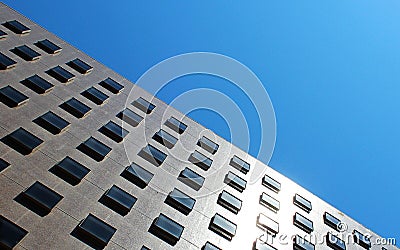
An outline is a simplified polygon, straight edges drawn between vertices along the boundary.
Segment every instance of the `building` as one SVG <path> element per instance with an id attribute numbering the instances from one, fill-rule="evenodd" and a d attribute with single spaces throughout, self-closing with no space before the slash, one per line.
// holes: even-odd
<path id="1" fill-rule="evenodd" d="M 265 174 L 256 183 L 249 183 L 249 176 L 254 166 L 263 164 L 145 91 L 8 7 L 1 3 L 0 104 L 1 114 L 0 131 L 0 249 L 203 249 L 377 249 L 398 249 L 393 246 L 376 244 L 380 237 L 266 165 Z"/>

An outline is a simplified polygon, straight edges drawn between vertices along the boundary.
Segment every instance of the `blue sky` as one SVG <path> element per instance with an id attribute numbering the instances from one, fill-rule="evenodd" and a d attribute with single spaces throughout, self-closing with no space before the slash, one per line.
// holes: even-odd
<path id="1" fill-rule="evenodd" d="M 318 0 L 292 1 L 254 1 L 243 4 L 231 1 L 143 1 L 139 3 L 132 1 L 48 1 L 5 0 L 7 4 L 132 81 L 136 81 L 151 66 L 167 58 L 183 53 L 202 51 L 220 53 L 234 58 L 247 66 L 260 78 L 268 92 L 274 106 L 277 122 L 277 139 L 275 151 L 269 165 L 276 169 L 382 236 L 400 238 L 398 227 L 400 223 L 400 201 L 396 192 L 400 190 L 399 176 L 400 172 L 400 119 L 399 115 L 400 99 L 400 0 L 377 1 L 357 0 L 348 1 Z M 251 103 L 241 93 L 221 79 L 204 75 L 183 77 L 174 81 L 157 96 L 168 103 L 184 91 L 199 87 L 212 88 L 231 96 L 245 112 L 249 120 L 256 120 L 257 115 L 251 108 Z M 229 126 L 217 113 L 201 109 L 188 114 L 193 118 L 225 138 L 230 139 Z M 260 130 L 256 122 L 251 130 L 251 136 L 256 138 Z M 257 140 L 250 145 L 250 153 L 255 154 L 259 145 Z"/>

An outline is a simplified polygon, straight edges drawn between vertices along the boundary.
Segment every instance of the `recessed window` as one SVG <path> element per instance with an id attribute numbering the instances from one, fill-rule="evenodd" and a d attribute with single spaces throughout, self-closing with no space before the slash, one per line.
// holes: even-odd
<path id="1" fill-rule="evenodd" d="M 55 135 L 60 133 L 64 131 L 70 124 L 70 123 L 54 113 L 50 111 L 43 115 L 33 120 L 33 122 Z"/>
<path id="2" fill-rule="evenodd" d="M 296 250 L 314 250 L 315 248 L 314 244 L 311 243 L 298 235 L 296 235 L 293 239 L 293 249 Z"/>
<path id="3" fill-rule="evenodd" d="M 230 165 L 232 166 L 241 172 L 245 174 L 247 174 L 250 170 L 250 164 L 242 159 L 235 155 L 235 156 L 232 157 L 230 161 Z"/>
<path id="4" fill-rule="evenodd" d="M 230 171 L 226 174 L 226 175 L 224 179 L 224 183 L 228 184 L 230 186 L 240 192 L 242 192 L 244 191 L 246 187 L 247 181 L 246 181 Z"/>
<path id="5" fill-rule="evenodd" d="M 236 233 L 237 225 L 224 217 L 217 213 L 212 217 L 212 218 L 210 222 L 209 229 L 224 238 L 225 238 L 230 241 L 232 240 Z"/>
<path id="6" fill-rule="evenodd" d="M 107 78 L 99 83 L 99 85 L 106 89 L 112 93 L 115 94 L 117 94 L 125 87 L 114 80 L 110 78 Z"/>
<path id="7" fill-rule="evenodd" d="M 108 123 L 100 128 L 99 131 L 100 132 L 107 136 L 118 143 L 123 141 L 124 137 L 130 132 L 125 129 L 124 129 L 113 121 L 109 121 Z"/>
<path id="8" fill-rule="evenodd" d="M 220 146 L 206 137 L 204 136 L 198 140 L 197 145 L 201 147 L 212 154 L 215 154 L 217 151 L 219 147 Z"/>
<path id="9" fill-rule="evenodd" d="M 356 230 L 353 231 L 353 236 L 354 242 L 361 246 L 362 247 L 366 249 L 369 249 L 371 246 L 371 242 L 369 238 L 358 231 Z"/>
<path id="10" fill-rule="evenodd" d="M 205 178 L 200 175 L 192 170 L 186 167 L 185 169 L 181 171 L 179 177 L 178 175 L 178 180 L 182 182 L 192 188 L 197 191 L 203 186 L 205 179 Z"/>
<path id="11" fill-rule="evenodd" d="M 98 140 L 92 137 L 91 137 L 83 143 L 82 143 L 76 148 L 98 162 L 102 161 L 111 151 L 111 148 L 104 144 Z"/>
<path id="12" fill-rule="evenodd" d="M 0 31 L 0 39 L 2 39 L 6 38 L 8 34 L 5 32 L 1 30 Z"/>
<path id="13" fill-rule="evenodd" d="M 157 218 L 155 218 L 149 230 L 149 232 L 166 242 L 171 245 L 174 245 L 179 241 L 184 229 L 184 227 L 170 218 L 165 215 L 161 213 Z"/>
<path id="14" fill-rule="evenodd" d="M 17 196 L 15 200 L 29 209 L 42 217 L 50 213 L 53 208 L 64 198 L 62 196 L 48 187 L 41 183 L 37 181 L 31 186 L 26 190 Z"/>
<path id="15" fill-rule="evenodd" d="M 152 138 L 156 141 L 170 149 L 176 144 L 177 140 L 177 138 L 176 138 L 162 129 L 159 130 L 159 131 L 154 134 Z"/>
<path id="16" fill-rule="evenodd" d="M 213 160 L 207 157 L 196 150 L 190 155 L 189 160 L 189 161 L 202 169 L 206 171 L 211 167 Z"/>
<path id="17" fill-rule="evenodd" d="M 28 102 L 28 97 L 17 90 L 10 86 L 6 86 L 0 89 L 0 101 L 9 107 L 12 108 L 20 106 Z"/>
<path id="18" fill-rule="evenodd" d="M 47 39 L 40 41 L 35 44 L 38 47 L 46 52 L 46 53 L 51 54 L 55 54 L 61 52 L 62 48 L 58 46 L 49 40 Z"/>
<path id="19" fill-rule="evenodd" d="M 175 187 L 174 190 L 170 192 L 165 201 L 165 203 L 169 205 L 185 215 L 188 215 L 192 210 L 195 204 L 196 200 L 192 198 Z"/>
<path id="20" fill-rule="evenodd" d="M 69 66 L 77 71 L 82 74 L 86 74 L 91 72 L 93 69 L 94 68 L 81 60 L 77 58 L 71 61 L 66 63 Z"/>
<path id="21" fill-rule="evenodd" d="M 134 127 L 136 127 L 143 119 L 144 118 L 133 111 L 127 108 L 127 109 L 124 110 L 117 114 L 117 117 Z"/>
<path id="22" fill-rule="evenodd" d="M 260 204 L 261 204 L 276 213 L 280 208 L 280 203 L 279 201 L 275 199 L 271 196 L 263 192 L 261 196 L 260 197 Z"/>
<path id="23" fill-rule="evenodd" d="M 153 177 L 154 175 L 152 173 L 140 166 L 133 162 L 130 166 L 126 167 L 124 171 L 121 174 L 122 178 L 123 177 L 140 188 L 143 189 L 147 186 Z"/>
<path id="24" fill-rule="evenodd" d="M 71 98 L 71 99 L 67 101 L 60 105 L 60 108 L 64 109 L 66 111 L 77 118 L 82 118 L 86 116 L 91 110 L 92 109 L 88 106 L 84 104 L 75 98 Z"/>
<path id="25" fill-rule="evenodd" d="M 73 159 L 67 156 L 67 157 L 57 164 L 50 169 L 49 170 L 49 171 L 65 181 L 70 184 L 74 186 L 80 183 L 83 178 L 90 172 L 90 171 L 91 170 L 84 166 Z"/>
<path id="26" fill-rule="evenodd" d="M 300 214 L 296 212 L 293 219 L 293 223 L 294 225 L 308 233 L 310 233 L 314 230 L 313 226 L 313 222 Z"/>
<path id="27" fill-rule="evenodd" d="M 254 246 L 253 250 L 277 250 L 276 248 L 270 245 L 262 240 L 260 240 L 259 238 L 254 242 Z"/>
<path id="28" fill-rule="evenodd" d="M 333 229 L 337 231 L 339 231 L 339 227 L 341 223 L 341 221 L 337 218 L 327 212 L 325 212 L 323 217 L 324 221 L 324 223 Z"/>
<path id="29" fill-rule="evenodd" d="M 139 98 L 133 102 L 132 101 L 132 105 L 139 109 L 149 115 L 156 106 L 153 104 L 149 102 L 141 97 Z"/>
<path id="30" fill-rule="evenodd" d="M 0 158 L 0 172 L 7 168 L 7 167 L 11 164 L 6 161 Z"/>
<path id="31" fill-rule="evenodd" d="M 26 130 L 21 127 L 16 130 L 10 134 L 2 138 L 2 142 L 6 144 L 18 152 L 24 155 L 27 155 L 33 152 L 37 147 L 43 143 L 43 140 L 42 140 Z"/>
<path id="32" fill-rule="evenodd" d="M 160 166 L 164 161 L 166 159 L 167 155 L 153 146 L 151 145 L 147 145 L 137 154 L 156 166 Z"/>
<path id="33" fill-rule="evenodd" d="M 300 208 L 308 213 L 312 210 L 312 207 L 311 202 L 298 194 L 296 194 L 293 199 L 293 203 Z"/>
<path id="34" fill-rule="evenodd" d="M 28 231 L 17 225 L 8 219 L 1 215 L 0 216 L 0 247 L 3 249 L 12 249 L 17 246 L 20 241 L 28 234 Z"/>
<path id="35" fill-rule="evenodd" d="M 186 130 L 187 126 L 186 124 L 185 124 L 173 117 L 170 117 L 165 123 L 166 126 L 178 133 L 181 134 Z"/>
<path id="36" fill-rule="evenodd" d="M 61 66 L 57 66 L 53 68 L 52 68 L 45 72 L 57 80 L 63 83 L 68 83 L 72 81 L 75 77 L 75 75 L 66 70 L 62 67 Z"/>
<path id="37" fill-rule="evenodd" d="M 4 70 L 9 69 L 16 66 L 17 62 L 3 54 L 3 53 L 0 52 L 0 69 Z"/>
<path id="38" fill-rule="evenodd" d="M 258 217 L 257 218 L 257 226 L 273 236 L 274 236 L 279 233 L 279 224 L 275 221 L 273 220 L 269 217 L 261 213 L 260 213 Z"/>
<path id="39" fill-rule="evenodd" d="M 90 88 L 81 93 L 81 95 L 85 97 L 94 103 L 98 105 L 101 105 L 110 97 L 97 89 L 93 87 Z"/>
<path id="40" fill-rule="evenodd" d="M 100 199 L 99 202 L 103 204 L 119 214 L 123 216 L 127 215 L 130 211 L 135 203 L 137 199 L 122 189 L 114 185 L 111 188 L 106 191 Z"/>
<path id="41" fill-rule="evenodd" d="M 23 59 L 27 61 L 32 61 L 37 60 L 40 58 L 41 54 L 40 54 L 26 45 L 21 45 L 23 46 L 16 47 L 13 49 L 11 51 L 22 58 Z"/>
<path id="42" fill-rule="evenodd" d="M 346 250 L 346 246 L 345 242 L 336 236 L 329 232 L 328 232 L 326 236 L 326 241 L 328 246 L 333 249 L 338 250 Z"/>
<path id="43" fill-rule="evenodd" d="M 50 83 L 41 77 L 37 75 L 32 75 L 34 76 L 29 77 L 22 81 L 20 82 L 24 85 L 35 92 L 39 94 L 43 94 L 49 92 L 52 88 L 53 90 L 54 85 Z"/>
<path id="44" fill-rule="evenodd" d="M 218 198 L 217 203 L 218 204 L 235 214 L 237 214 L 240 210 L 242 206 L 242 201 L 233 195 L 226 191 L 222 191 L 222 193 L 220 193 Z"/>
<path id="45" fill-rule="evenodd" d="M 207 243 L 202 247 L 202 250 L 221 250 L 223 249 L 219 248 L 213 244 L 209 242 L 205 242 Z"/>
<path id="46" fill-rule="evenodd" d="M 30 32 L 32 30 L 20 22 L 16 20 L 11 20 L 13 21 L 8 21 L 4 23 L 3 22 L 3 27 L 4 26 L 9 29 L 15 33 L 20 34 L 26 34 Z"/>
<path id="47" fill-rule="evenodd" d="M 267 175 L 265 175 L 262 180 L 262 184 L 273 191 L 277 193 L 281 190 L 281 186 L 280 182 L 277 181 L 271 177 Z"/>
<path id="48" fill-rule="evenodd" d="M 145 246 L 142 246 L 140 250 L 151 250 L 151 249 Z"/>
<path id="49" fill-rule="evenodd" d="M 85 219 L 80 222 L 71 234 L 78 239 L 95 249 L 103 249 L 109 242 L 115 233 L 116 229 L 110 225 L 90 213 Z"/>

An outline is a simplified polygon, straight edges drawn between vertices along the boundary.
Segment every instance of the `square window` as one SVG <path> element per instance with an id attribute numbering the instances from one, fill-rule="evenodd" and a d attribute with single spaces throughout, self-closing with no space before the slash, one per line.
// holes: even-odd
<path id="1" fill-rule="evenodd" d="M 198 140 L 197 145 L 201 147 L 212 154 L 215 154 L 217 151 L 219 147 L 220 146 L 206 137 L 204 136 Z"/>
<path id="2" fill-rule="evenodd" d="M 252 250 L 277 250 L 276 248 L 263 241 L 258 238 L 254 243 L 254 249 Z"/>
<path id="3" fill-rule="evenodd" d="M 279 211 L 280 207 L 280 202 L 269 195 L 263 192 L 261 196 L 260 195 L 260 199 L 259 203 L 268 208 L 272 211 L 276 213 Z"/>
<path id="4" fill-rule="evenodd" d="M 166 126 L 178 133 L 181 134 L 186 130 L 187 126 L 186 124 L 185 124 L 173 117 L 170 117 L 165 123 Z"/>
<path id="5" fill-rule="evenodd" d="M 67 101 L 60 105 L 60 108 L 64 109 L 66 111 L 77 118 L 82 118 L 86 116 L 91 110 L 92 109 L 88 106 L 84 104 L 75 98 L 71 98 L 71 99 Z"/>
<path id="6" fill-rule="evenodd" d="M 106 89 L 112 93 L 115 94 L 117 94 L 125 87 L 114 80 L 110 78 L 107 78 L 99 83 L 99 85 Z"/>
<path id="7" fill-rule="evenodd" d="M 332 215 L 327 212 L 325 212 L 323 217 L 324 221 L 324 223 L 333 229 L 337 231 L 339 231 L 339 226 L 340 228 L 341 221 Z"/>
<path id="8" fill-rule="evenodd" d="M 346 250 L 346 245 L 344 241 L 332 234 L 333 233 L 328 232 L 326 236 L 326 238 L 327 246 L 328 246 L 333 249 L 338 250 Z"/>
<path id="9" fill-rule="evenodd" d="M 6 86 L 0 89 L 0 101 L 9 107 L 12 108 L 20 106 L 28 102 L 28 97 L 17 90 L 10 86 Z"/>
<path id="10" fill-rule="evenodd" d="M 257 218 L 257 226 L 265 231 L 275 237 L 279 232 L 279 224 L 275 221 L 273 220 L 269 217 L 261 213 L 260 213 L 258 217 Z"/>
<path id="11" fill-rule="evenodd" d="M 186 167 L 185 169 L 181 171 L 179 177 L 178 175 L 178 180 L 187 185 L 193 189 L 197 191 L 203 186 L 205 179 L 205 178 L 200 175 L 192 170 Z"/>
<path id="12" fill-rule="evenodd" d="M 131 110 L 127 108 L 127 109 L 124 110 L 117 114 L 117 117 L 134 127 L 136 127 L 143 119 L 144 118 Z"/>
<path id="13" fill-rule="evenodd" d="M 60 133 L 64 131 L 70 124 L 70 123 L 54 113 L 50 111 L 43 115 L 33 120 L 33 122 L 55 135 Z"/>
<path id="14" fill-rule="evenodd" d="M 149 144 L 143 148 L 138 154 L 140 156 L 156 166 L 160 166 L 164 161 L 166 159 L 167 155 L 161 151 Z"/>
<path id="15" fill-rule="evenodd" d="M 232 240 L 236 233 L 237 225 L 224 217 L 217 213 L 212 218 L 209 225 L 209 229 L 224 238 L 230 241 Z"/>
<path id="16" fill-rule="evenodd" d="M 111 188 L 106 191 L 100 199 L 99 202 L 116 212 L 121 215 L 124 216 L 128 214 L 137 200 L 137 198 L 136 198 L 122 189 L 114 185 Z"/>
<path id="17" fill-rule="evenodd" d="M 362 247 L 366 249 L 370 249 L 371 247 L 371 242 L 369 238 L 358 231 L 356 230 L 353 231 L 353 236 L 354 242 L 361 246 Z"/>
<path id="18" fill-rule="evenodd" d="M 26 45 L 21 45 L 23 46 L 16 47 L 10 51 L 17 55 L 23 59 L 27 61 L 32 61 L 37 60 L 40 58 L 41 54 L 40 54 Z"/>
<path id="19" fill-rule="evenodd" d="M 34 76 L 29 77 L 22 81 L 21 82 L 22 84 L 35 92 L 39 94 L 43 94 L 49 92 L 52 88 L 53 90 L 54 85 L 50 83 L 41 77 L 37 75 L 32 75 Z"/>
<path id="20" fill-rule="evenodd" d="M 296 250 L 314 250 L 315 248 L 314 244 L 311 243 L 298 235 L 296 235 L 293 239 L 293 249 Z"/>
<path id="21" fill-rule="evenodd" d="M 50 213 L 53 208 L 63 199 L 63 196 L 54 191 L 40 182 L 36 181 L 36 182 L 23 192 L 14 199 L 21 204 L 35 213 L 42 217 Z"/>
<path id="22" fill-rule="evenodd" d="M 140 188 L 143 189 L 148 185 L 152 178 L 155 175 L 135 163 L 132 163 L 130 166 L 126 167 L 124 171 L 121 174 L 122 178 L 123 177 Z"/>
<path id="23" fill-rule="evenodd" d="M 159 131 L 154 134 L 152 138 L 156 141 L 170 149 L 175 145 L 178 139 L 173 136 L 162 129 L 159 130 Z"/>
<path id="24" fill-rule="evenodd" d="M 77 71 L 82 74 L 86 74 L 90 73 L 93 69 L 94 68 L 81 60 L 77 58 L 71 61 L 66 63 L 69 66 Z"/>
<path id="25" fill-rule="evenodd" d="M 43 143 L 43 140 L 42 140 L 26 130 L 21 127 L 16 130 L 10 134 L 2 138 L 2 142 L 4 143 L 18 152 L 24 155 L 27 155 L 33 152 L 37 147 Z"/>
<path id="26" fill-rule="evenodd" d="M 231 159 L 229 164 L 241 172 L 245 174 L 247 174 L 250 170 L 250 164 L 242 159 L 235 155 L 231 158 Z"/>
<path id="27" fill-rule="evenodd" d="M 122 142 L 125 137 L 125 136 L 130 132 L 125 129 L 124 129 L 113 121 L 109 121 L 108 123 L 100 128 L 99 131 L 100 132 L 110 138 L 116 142 Z"/>
<path id="28" fill-rule="evenodd" d="M 311 202 L 306 199 L 298 194 L 296 194 L 293 199 L 293 203 L 300 208 L 308 213 L 312 210 L 312 207 Z"/>
<path id="29" fill-rule="evenodd" d="M 61 66 L 57 66 L 53 68 L 52 68 L 45 72 L 57 80 L 63 83 L 68 83 L 74 80 L 75 76 L 75 75 L 66 70 L 62 67 Z"/>
<path id="30" fill-rule="evenodd" d="M 165 203 L 169 205 L 185 215 L 188 215 L 192 210 L 195 204 L 196 200 L 192 198 L 175 187 L 174 190 L 170 192 L 165 201 Z"/>
<path id="31" fill-rule="evenodd" d="M 217 203 L 218 204 L 230 211 L 234 213 L 234 214 L 238 214 L 242 206 L 242 201 L 233 195 L 226 191 L 222 191 L 222 193 L 220 193 L 218 198 Z"/>
<path id="32" fill-rule="evenodd" d="M 184 227 L 170 218 L 165 215 L 161 213 L 157 218 L 155 218 L 150 228 L 149 227 L 149 232 L 171 245 L 175 245 L 179 241 L 184 229 Z"/>
<path id="33" fill-rule="evenodd" d="M 293 224 L 304 231 L 308 233 L 310 233 L 314 230 L 313 226 L 313 222 L 310 220 L 306 218 L 300 214 L 296 212 L 293 219 Z"/>
<path id="34" fill-rule="evenodd" d="M 281 190 L 281 186 L 280 182 L 277 181 L 271 177 L 267 175 L 265 175 L 262 180 L 262 184 L 271 190 L 277 193 Z"/>
<path id="35" fill-rule="evenodd" d="M 32 30 L 20 22 L 16 20 L 11 20 L 13 21 L 8 21 L 4 23 L 3 22 L 3 27 L 4 26 L 15 33 L 20 34 L 26 34 L 30 32 Z"/>
<path id="36" fill-rule="evenodd" d="M 7 37 L 9 35 L 7 33 L 1 30 L 0 31 L 0 39 L 3 39 Z"/>
<path id="37" fill-rule="evenodd" d="M 111 151 L 111 148 L 104 144 L 98 140 L 92 137 L 88 138 L 85 142 L 80 144 L 77 148 L 79 150 L 98 162 L 102 161 Z"/>
<path id="38" fill-rule="evenodd" d="M 100 91 L 93 87 L 90 88 L 81 93 L 81 95 L 85 97 L 94 103 L 98 105 L 102 105 L 109 97 L 109 96 Z"/>
<path id="39" fill-rule="evenodd" d="M 233 188 L 240 192 L 242 192 L 244 191 L 246 187 L 247 181 L 246 181 L 235 174 L 233 172 L 229 171 L 226 175 L 224 179 L 224 183 L 227 184 Z"/>
<path id="40" fill-rule="evenodd" d="M 0 216 L 0 247 L 3 249 L 12 249 L 17 246 L 17 245 L 28 233 L 28 231 L 17 225 L 8 219 L 1 215 Z"/>
<path id="41" fill-rule="evenodd" d="M 203 246 L 202 250 L 221 250 L 223 249 L 219 248 L 213 244 L 209 242 L 205 242 L 207 243 Z"/>
<path id="42" fill-rule="evenodd" d="M 199 167 L 203 170 L 206 171 L 211 167 L 213 160 L 207 157 L 196 150 L 190 155 L 189 160 L 189 161 Z"/>
<path id="43" fill-rule="evenodd" d="M 0 172 L 7 168 L 7 167 L 11 164 L 6 161 L 0 158 Z"/>
<path id="44" fill-rule="evenodd" d="M 38 41 L 35 45 L 44 51 L 49 54 L 56 54 L 60 52 L 61 52 L 62 48 L 58 46 L 49 40 L 48 39 L 44 39 L 46 40 Z"/>
<path id="45" fill-rule="evenodd" d="M 78 185 L 81 181 L 90 171 L 90 169 L 89 169 L 68 156 L 67 156 L 60 162 L 51 168 L 49 171 L 73 186 Z"/>
<path id="46" fill-rule="evenodd" d="M 3 70 L 9 69 L 16 66 L 17 62 L 3 54 L 3 53 L 0 52 L 0 69 Z"/>
<path id="47" fill-rule="evenodd" d="M 149 102 L 141 97 L 139 98 L 133 102 L 132 101 L 132 105 L 139 109 L 147 114 L 150 114 L 156 106 L 153 104 Z"/>

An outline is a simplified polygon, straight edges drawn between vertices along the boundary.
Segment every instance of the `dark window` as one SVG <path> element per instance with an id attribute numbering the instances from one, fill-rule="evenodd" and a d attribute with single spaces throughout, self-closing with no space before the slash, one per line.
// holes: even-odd
<path id="1" fill-rule="evenodd" d="M 140 250 L 151 250 L 151 249 L 145 246 L 142 246 Z"/>
<path id="2" fill-rule="evenodd" d="M 26 45 L 21 45 L 23 46 L 16 47 L 13 49 L 11 51 L 22 58 L 23 59 L 27 61 L 33 61 L 39 59 L 41 54 L 40 54 Z"/>
<path id="3" fill-rule="evenodd" d="M 71 61 L 66 63 L 69 66 L 77 71 L 82 74 L 86 74 L 91 72 L 93 69 L 94 68 L 81 60 L 77 58 Z"/>
<path id="4" fill-rule="evenodd" d="M 17 90 L 10 86 L 6 86 L 0 89 L 0 101 L 9 107 L 12 108 L 20 106 L 24 104 L 28 101 L 28 97 Z"/>
<path id="5" fill-rule="evenodd" d="M 170 117 L 165 123 L 166 126 L 175 131 L 181 134 L 186 130 L 187 126 L 188 125 L 186 125 L 175 118 L 174 117 Z"/>
<path id="6" fill-rule="evenodd" d="M 79 150 L 98 162 L 102 161 L 109 153 L 111 150 L 111 148 L 96 139 L 92 137 L 88 138 L 85 142 L 80 144 L 77 148 Z"/>
<path id="7" fill-rule="evenodd" d="M 157 218 L 155 218 L 149 230 L 149 232 L 171 245 L 175 245 L 179 240 L 183 232 L 184 228 L 184 227 L 170 218 L 161 213 Z"/>
<path id="8" fill-rule="evenodd" d="M 13 249 L 28 233 L 29 232 L 14 223 L 1 215 L 0 216 L 0 248 L 3 249 Z"/>
<path id="9" fill-rule="evenodd" d="M 263 241 L 259 239 L 257 239 L 254 244 L 254 246 L 253 250 L 277 250 L 276 248 Z"/>
<path id="10" fill-rule="evenodd" d="M 155 175 L 135 163 L 132 163 L 130 166 L 126 167 L 124 171 L 121 174 L 121 176 L 139 187 L 139 188 L 144 189 L 148 184 L 151 180 L 153 177 Z"/>
<path id="11" fill-rule="evenodd" d="M 9 29 L 15 33 L 20 34 L 26 34 L 30 32 L 32 30 L 28 28 L 28 27 L 16 20 L 12 20 L 14 21 L 7 21 L 2 25 Z"/>
<path id="12" fill-rule="evenodd" d="M 0 172 L 7 168 L 7 167 L 11 164 L 6 161 L 0 158 Z"/>
<path id="13" fill-rule="evenodd" d="M 232 166 L 243 173 L 246 174 L 250 171 L 250 164 L 246 162 L 237 156 L 236 155 L 232 157 L 230 161 L 230 165 Z"/>
<path id="14" fill-rule="evenodd" d="M 333 233 L 328 232 L 326 236 L 326 241 L 328 246 L 333 249 L 338 250 L 346 250 L 346 246 L 344 241 L 332 234 Z"/>
<path id="15" fill-rule="evenodd" d="M 179 177 L 178 175 L 178 180 L 182 182 L 192 188 L 197 191 L 203 186 L 205 179 L 205 178 L 200 175 L 192 170 L 186 167 L 185 169 L 181 171 Z"/>
<path id="16" fill-rule="evenodd" d="M 230 241 L 232 240 L 236 233 L 237 225 L 224 217 L 217 213 L 212 218 L 210 222 L 209 229 L 224 238 L 225 238 Z"/>
<path id="17" fill-rule="evenodd" d="M 139 98 L 133 102 L 132 101 L 132 105 L 136 107 L 147 114 L 150 114 L 152 111 L 156 106 L 153 104 L 149 102 L 141 97 Z"/>
<path id="18" fill-rule="evenodd" d="M 99 85 L 108 90 L 114 94 L 117 94 L 125 87 L 114 80 L 110 78 L 107 78 L 99 83 Z"/>
<path id="19" fill-rule="evenodd" d="M 99 202 L 103 204 L 119 214 L 123 216 L 127 215 L 130 211 L 135 203 L 137 199 L 122 189 L 114 185 L 110 188 L 110 189 L 106 191 L 100 199 Z"/>
<path id="20" fill-rule="evenodd" d="M 157 166 L 159 166 L 163 163 L 167 156 L 166 154 L 156 148 L 151 145 L 147 145 L 137 154 L 151 163 Z"/>
<path id="21" fill-rule="evenodd" d="M 170 134 L 165 131 L 161 129 L 159 131 L 154 134 L 152 138 L 156 141 L 170 149 L 176 144 L 177 140 L 177 138 L 176 138 Z"/>
<path id="22" fill-rule="evenodd" d="M 332 215 L 327 212 L 325 212 L 323 217 L 324 221 L 324 223 L 333 229 L 337 231 L 339 231 L 339 228 L 341 224 L 341 221 Z"/>
<path id="23" fill-rule="evenodd" d="M 16 130 L 10 134 L 2 138 L 2 142 L 6 144 L 18 152 L 24 155 L 27 155 L 33 152 L 39 145 L 43 143 L 43 140 L 42 140 L 26 130 L 21 127 Z"/>
<path id="24" fill-rule="evenodd" d="M 371 243 L 369 237 L 366 236 L 359 232 L 360 231 L 354 230 L 353 232 L 353 236 L 354 242 L 366 249 L 369 249 L 371 247 Z"/>
<path id="25" fill-rule="evenodd" d="M 310 220 L 306 218 L 300 214 L 296 212 L 293 219 L 293 223 L 294 225 L 308 233 L 310 233 L 314 230 L 313 226 L 313 222 Z"/>
<path id="26" fill-rule="evenodd" d="M 103 104 L 109 97 L 109 96 L 100 91 L 93 87 L 89 88 L 80 94 L 96 104 L 99 105 Z"/>
<path id="27" fill-rule="evenodd" d="M 217 151 L 219 147 L 220 146 L 206 137 L 204 136 L 198 140 L 197 145 L 201 147 L 212 154 L 215 154 Z"/>
<path id="28" fill-rule="evenodd" d="M 73 159 L 67 156 L 67 157 L 57 164 L 50 169 L 49 170 L 49 171 L 65 181 L 70 184 L 74 186 L 80 183 L 83 178 L 91 171 L 87 168 Z"/>
<path id="29" fill-rule="evenodd" d="M 297 206 L 302 209 L 308 213 L 312 210 L 312 207 L 311 202 L 306 199 L 298 194 L 296 194 L 293 199 L 293 203 Z"/>
<path id="30" fill-rule="evenodd" d="M 84 104 L 75 98 L 71 98 L 71 99 L 67 101 L 60 105 L 60 108 L 64 109 L 66 111 L 77 118 L 82 118 L 88 114 L 91 110 L 92 109 L 88 106 Z"/>
<path id="31" fill-rule="evenodd" d="M 165 203 L 169 205 L 184 214 L 187 215 L 191 212 L 194 206 L 196 201 L 192 198 L 175 187 L 174 190 L 170 192 L 165 201 Z"/>
<path id="32" fill-rule="evenodd" d="M 48 92 L 55 86 L 44 79 L 37 75 L 34 75 L 30 77 L 25 79 L 26 80 L 21 81 L 21 83 L 35 92 L 39 94 L 43 94 Z"/>
<path id="33" fill-rule="evenodd" d="M 66 70 L 60 66 L 55 66 L 57 67 L 52 68 L 45 72 L 48 74 L 59 81 L 63 83 L 67 83 L 72 81 L 75 77 L 75 75 Z"/>
<path id="34" fill-rule="evenodd" d="M 267 187 L 273 191 L 277 193 L 281 190 L 281 186 L 280 182 L 279 182 L 267 175 L 265 175 L 262 180 L 262 184 Z"/>
<path id="35" fill-rule="evenodd" d="M 236 214 L 239 212 L 242 206 L 242 201 L 233 195 L 228 192 L 224 191 L 223 190 L 221 194 L 220 192 L 217 202 L 217 204 L 218 204 L 230 211 Z"/>
<path id="36" fill-rule="evenodd" d="M 117 117 L 134 127 L 136 127 L 143 119 L 143 117 L 142 117 L 136 113 L 131 110 L 127 108 L 127 109 L 124 110 L 117 114 Z"/>
<path id="37" fill-rule="evenodd" d="M 64 131 L 70 124 L 70 123 L 57 115 L 50 111 L 32 121 L 42 127 L 51 133 L 55 135 L 60 133 Z"/>
<path id="38" fill-rule="evenodd" d="M 75 228 L 71 234 L 72 235 L 83 242 L 95 249 L 103 249 L 108 243 L 116 232 L 115 228 L 108 224 L 91 214 L 89 214 L 85 219 L 81 221 L 77 227 Z"/>
<path id="39" fill-rule="evenodd" d="M 280 202 L 269 195 L 263 192 L 261 196 L 260 197 L 260 203 L 271 210 L 276 213 L 280 208 Z"/>
<path id="40" fill-rule="evenodd" d="M 49 40 L 47 39 L 40 41 L 35 44 L 38 47 L 46 52 L 50 54 L 55 54 L 61 52 L 62 48 L 58 46 Z"/>
<path id="41" fill-rule="evenodd" d="M 213 160 L 207 157 L 196 150 L 190 155 L 189 160 L 189 161 L 202 169 L 206 171 L 211 167 Z"/>
<path id="42" fill-rule="evenodd" d="M 221 250 L 223 249 L 219 248 L 213 244 L 209 242 L 205 242 L 207 243 L 203 246 L 202 250 Z"/>
<path id="43" fill-rule="evenodd" d="M 7 37 L 7 33 L 1 30 L 0 31 L 0 39 L 6 38 Z"/>
<path id="44" fill-rule="evenodd" d="M 0 69 L 5 70 L 5 69 L 9 69 L 16 66 L 17 62 L 3 54 L 3 53 L 0 52 Z"/>
<path id="45" fill-rule="evenodd" d="M 269 217 L 261 213 L 260 213 L 258 217 L 257 218 L 257 226 L 262 229 L 266 231 L 268 233 L 274 236 L 279 233 L 279 224 L 275 221 L 273 220 Z"/>
<path id="46" fill-rule="evenodd" d="M 15 200 L 29 209 L 42 217 L 50 213 L 53 208 L 63 199 L 63 196 L 57 193 L 40 182 L 36 182 L 26 190 L 17 196 Z"/>
<path id="47" fill-rule="evenodd" d="M 315 246 L 311 243 L 298 235 L 296 235 L 293 239 L 293 249 L 296 250 L 314 250 L 315 248 Z"/>
<path id="48" fill-rule="evenodd" d="M 108 123 L 100 128 L 99 131 L 100 132 L 107 136 L 118 143 L 123 141 L 124 137 L 130 132 L 125 129 L 124 129 L 113 121 L 109 121 Z"/>
<path id="49" fill-rule="evenodd" d="M 225 183 L 232 187 L 240 192 L 242 192 L 245 190 L 247 182 L 246 181 L 235 174 L 229 171 L 226 175 L 224 179 L 224 183 Z"/>

